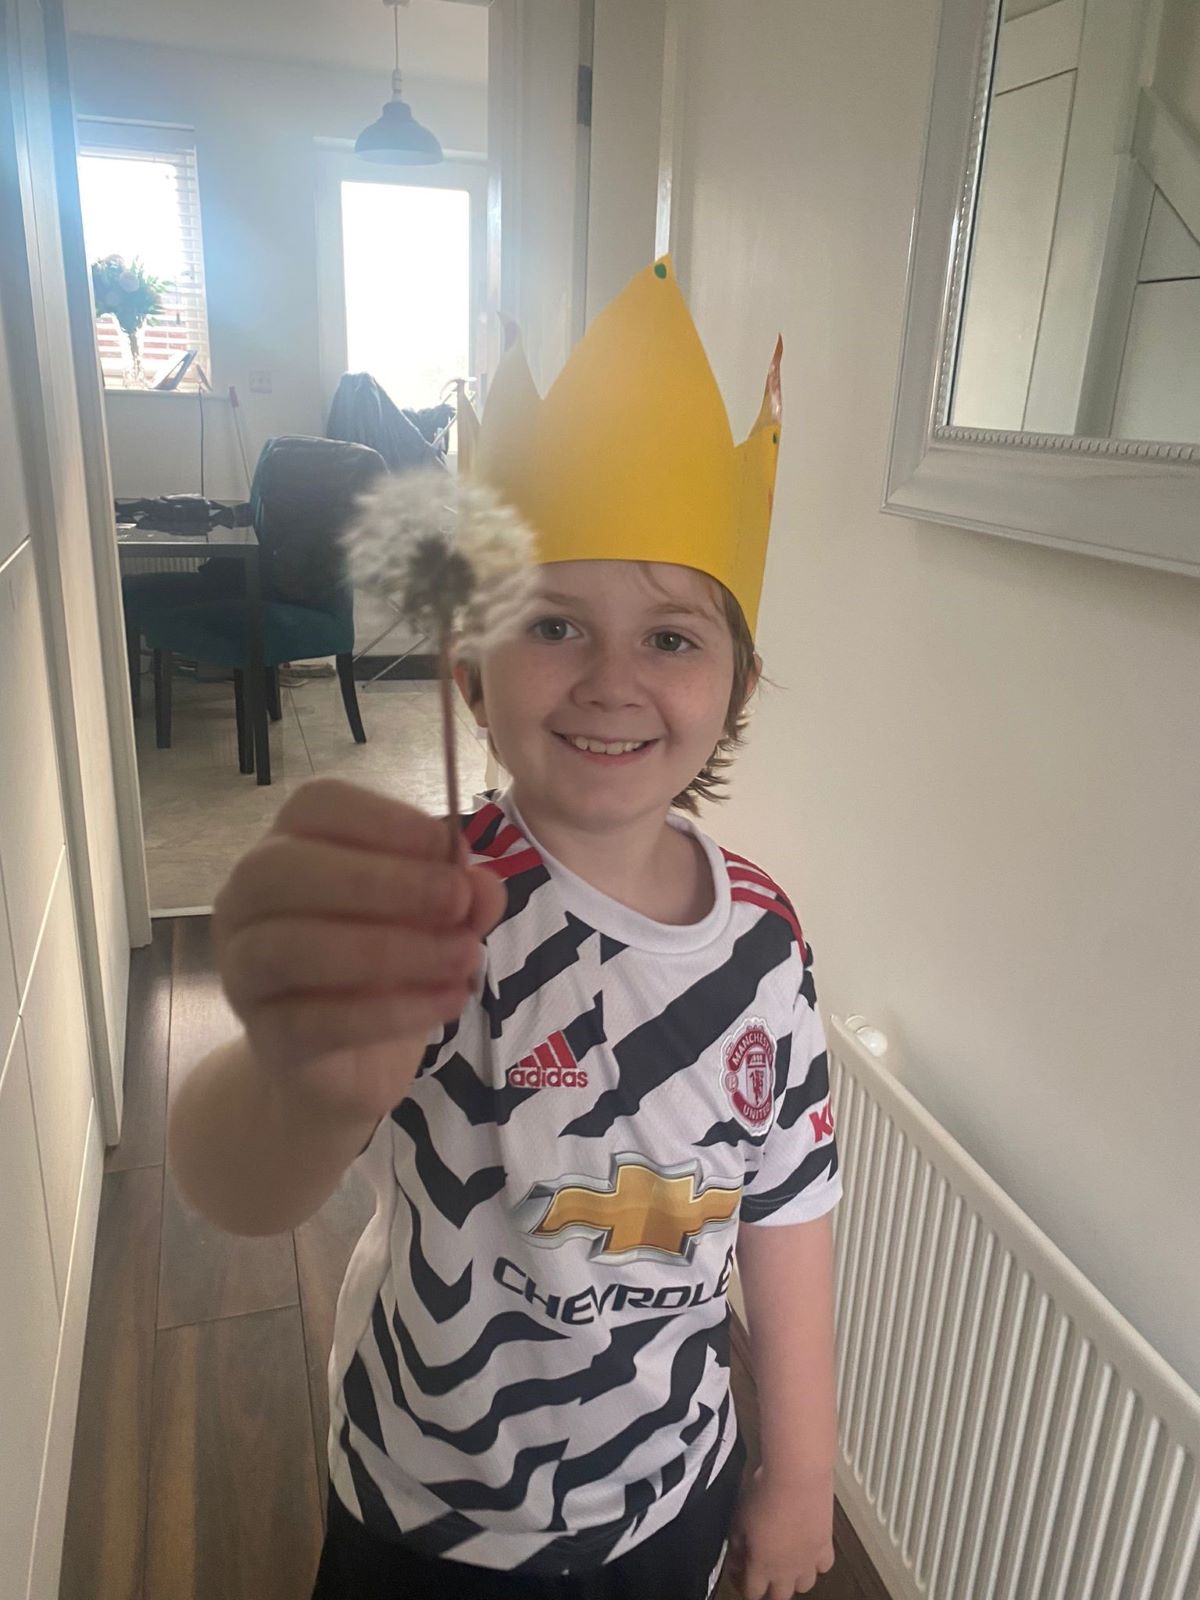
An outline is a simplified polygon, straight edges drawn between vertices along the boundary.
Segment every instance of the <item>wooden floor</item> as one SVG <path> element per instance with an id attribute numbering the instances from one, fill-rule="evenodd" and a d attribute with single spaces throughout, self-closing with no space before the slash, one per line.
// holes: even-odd
<path id="1" fill-rule="evenodd" d="M 325 1498 L 326 1372 L 337 1293 L 351 1250 L 372 1208 L 366 1186 L 354 1167 L 323 1209 L 294 1233 L 252 1241 L 225 1234 L 184 1207 L 163 1164 L 168 1083 L 234 1029 L 212 966 L 207 918 L 156 922 L 153 945 L 135 954 L 131 987 L 124 1137 L 106 1159 L 64 1552 L 60 1600 L 309 1600 L 322 1540 Z M 823 1600 L 886 1600 L 886 1593 L 838 1509 L 838 1563 L 813 1593 Z M 753 1457 L 757 1447 L 755 1404 L 744 1333 L 737 1329 L 733 1372 L 736 1401 Z M 734 1600 L 735 1590 L 725 1585 L 720 1600 Z"/>

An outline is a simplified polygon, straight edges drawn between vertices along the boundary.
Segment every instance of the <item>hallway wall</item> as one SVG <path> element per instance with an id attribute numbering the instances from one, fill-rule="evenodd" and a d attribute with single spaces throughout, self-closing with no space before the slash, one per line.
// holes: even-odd
<path id="1" fill-rule="evenodd" d="M 769 678 L 728 805 L 706 819 L 722 840 L 760 860 L 790 890 L 814 949 L 818 995 L 825 1013 L 865 1012 L 887 1035 L 909 1086 L 1187 1379 L 1200 1387 L 1200 1260 L 1197 1256 L 1200 996 L 1200 585 L 1188 578 L 879 514 L 904 302 L 907 241 L 918 186 L 937 14 L 933 0 L 883 8 L 863 0 L 691 0 L 685 10 L 685 166 L 676 184 L 677 263 L 741 437 L 754 419 L 776 330 L 784 330 L 785 435 L 759 639 Z"/>

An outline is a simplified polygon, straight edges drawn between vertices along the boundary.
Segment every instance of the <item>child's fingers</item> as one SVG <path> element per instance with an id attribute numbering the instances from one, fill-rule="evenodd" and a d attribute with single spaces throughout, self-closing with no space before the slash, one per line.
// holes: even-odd
<path id="1" fill-rule="evenodd" d="M 407 988 L 437 988 L 471 984 L 480 958 L 479 942 L 472 933 L 422 934 L 411 928 L 294 917 L 254 924 L 231 935 L 221 953 L 222 976 L 232 1005 L 241 1014 L 253 1007 L 294 995 L 343 990 L 372 994 Z"/>
<path id="2" fill-rule="evenodd" d="M 278 833 L 269 835 L 239 860 L 214 903 L 214 929 L 219 936 L 281 915 L 304 914 L 391 922 L 408 921 L 419 927 L 454 928 L 463 922 L 471 903 L 471 891 L 465 871 L 449 863 L 431 862 Z"/>
<path id="3" fill-rule="evenodd" d="M 746 1564 L 740 1577 L 737 1581 L 744 1600 L 768 1600 L 769 1586 L 765 1570 L 751 1562 Z"/>
<path id="4" fill-rule="evenodd" d="M 743 1574 L 745 1562 L 745 1548 L 744 1543 L 735 1531 L 729 1538 L 725 1561 L 725 1570 L 731 1581 L 738 1581 Z"/>
<path id="5" fill-rule="evenodd" d="M 350 1050 L 358 1050 L 397 1039 L 421 1037 L 435 1027 L 460 1016 L 469 998 L 466 986 L 372 997 L 322 996 L 290 999 L 257 1008 L 247 1030 L 253 1048 L 260 1059 L 291 1062 L 297 1065 Z"/>
<path id="6" fill-rule="evenodd" d="M 329 840 L 375 852 L 393 853 L 445 861 L 449 858 L 444 822 L 390 797 L 337 779 L 321 778 L 305 783 L 282 805 L 272 831 Z"/>

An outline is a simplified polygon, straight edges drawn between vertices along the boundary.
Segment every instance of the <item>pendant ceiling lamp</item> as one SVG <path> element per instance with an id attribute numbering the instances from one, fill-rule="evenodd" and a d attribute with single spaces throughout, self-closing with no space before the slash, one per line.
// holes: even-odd
<path id="1" fill-rule="evenodd" d="M 395 65 L 392 77 L 392 99 L 384 105 L 381 116 L 361 132 L 355 143 L 355 151 L 362 159 L 378 163 L 417 165 L 438 163 L 443 159 L 442 146 L 435 135 L 415 120 L 410 107 L 401 97 L 401 75 L 399 65 L 399 36 L 398 9 L 401 4 L 407 5 L 409 0 L 384 0 L 384 4 L 391 7 L 394 19 Z"/>

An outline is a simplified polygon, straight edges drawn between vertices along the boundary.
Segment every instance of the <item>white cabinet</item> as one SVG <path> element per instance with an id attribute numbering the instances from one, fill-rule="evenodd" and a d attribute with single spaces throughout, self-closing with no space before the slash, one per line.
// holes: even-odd
<path id="1" fill-rule="evenodd" d="M 66 863 L 64 859 L 50 899 L 38 955 L 22 1014 L 59 1304 L 65 1310 L 65 1296 L 89 1119 L 93 1100 L 78 951 Z"/>
<path id="2" fill-rule="evenodd" d="M 4 1595 L 25 1598 L 60 1328 L 23 1033 L 18 1027 L 7 1062 L 0 1069 L 0 1196 L 4 1215 L 0 1230 L 0 1443 L 0 1572 Z"/>
<path id="3" fill-rule="evenodd" d="M 0 749 L 3 753 L 3 774 L 0 783 L 0 869 L 3 875 L 19 993 L 23 994 L 64 841 L 51 706 L 46 673 L 45 653 L 32 548 L 26 541 L 0 571 Z"/>
<path id="4" fill-rule="evenodd" d="M 2 889 L 0 889 L 0 1059 L 5 1056 L 12 1038 L 18 1011 L 18 996 L 7 913 L 4 906 Z"/>

